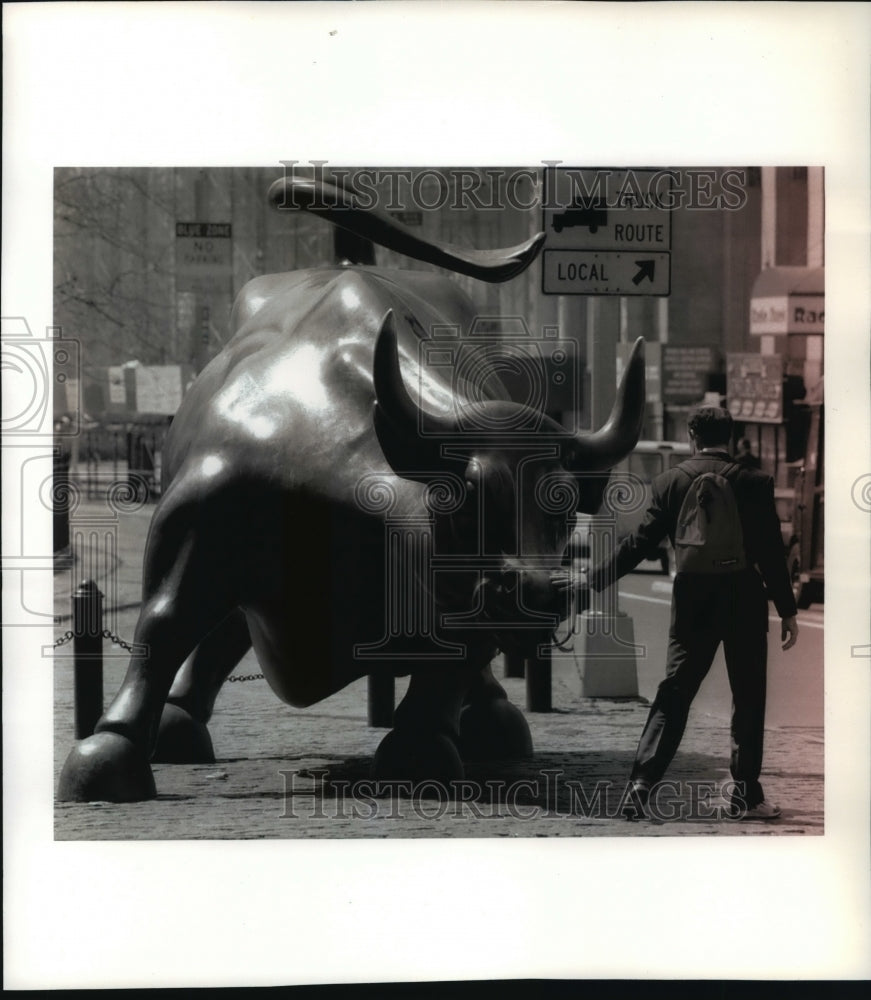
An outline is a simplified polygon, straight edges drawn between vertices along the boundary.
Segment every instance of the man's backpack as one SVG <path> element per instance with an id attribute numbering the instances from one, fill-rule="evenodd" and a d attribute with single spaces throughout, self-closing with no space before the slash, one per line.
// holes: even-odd
<path id="1" fill-rule="evenodd" d="M 738 466 L 733 463 L 720 472 L 706 472 L 696 475 L 684 468 L 680 469 L 693 479 L 684 498 L 676 524 L 674 544 L 677 571 L 688 573 L 720 574 L 736 572 L 747 566 L 741 523 L 735 495 L 727 475 Z"/>

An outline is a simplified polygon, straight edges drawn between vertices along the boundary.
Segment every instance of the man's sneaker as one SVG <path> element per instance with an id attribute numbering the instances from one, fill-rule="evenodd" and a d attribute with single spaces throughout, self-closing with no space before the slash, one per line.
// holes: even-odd
<path id="1" fill-rule="evenodd" d="M 648 785 L 642 781 L 633 780 L 628 785 L 622 810 L 623 817 L 628 820 L 641 820 L 647 818 L 647 805 L 650 790 Z"/>
<path id="2" fill-rule="evenodd" d="M 781 808 L 765 800 L 763 801 L 747 809 L 740 818 L 744 820 L 770 820 L 779 818 L 781 814 Z"/>

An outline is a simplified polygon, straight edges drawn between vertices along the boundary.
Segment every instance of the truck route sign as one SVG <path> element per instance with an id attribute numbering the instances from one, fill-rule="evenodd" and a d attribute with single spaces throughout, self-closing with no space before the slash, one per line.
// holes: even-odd
<path id="1" fill-rule="evenodd" d="M 666 296 L 670 293 L 671 218 L 668 181 L 661 171 L 634 169 L 590 169 L 555 167 L 544 170 L 544 226 L 547 238 L 543 252 L 542 290 L 546 294 L 575 295 L 633 295 Z"/>

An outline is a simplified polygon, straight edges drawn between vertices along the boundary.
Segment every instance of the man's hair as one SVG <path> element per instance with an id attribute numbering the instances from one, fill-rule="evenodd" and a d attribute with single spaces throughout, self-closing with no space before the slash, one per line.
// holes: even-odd
<path id="1" fill-rule="evenodd" d="M 690 415 L 688 421 L 688 428 L 701 447 L 713 447 L 719 445 L 726 445 L 730 443 L 733 429 L 733 420 L 728 410 L 719 407 L 703 406 L 695 409 Z"/>

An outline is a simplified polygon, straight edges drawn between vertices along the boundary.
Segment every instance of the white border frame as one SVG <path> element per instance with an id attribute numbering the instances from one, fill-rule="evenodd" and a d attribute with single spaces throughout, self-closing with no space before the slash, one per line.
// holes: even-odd
<path id="1" fill-rule="evenodd" d="M 495 978 L 867 978 L 869 971 L 869 670 L 850 650 L 869 643 L 870 516 L 852 502 L 852 483 L 871 469 L 869 441 L 869 6 L 862 4 L 379 3 L 368 4 L 151 3 L 4 4 L 3 315 L 24 315 L 36 333 L 52 324 L 52 172 L 55 166 L 263 165 L 294 157 L 338 162 L 512 164 L 532 162 L 825 165 L 827 304 L 826 833 L 819 838 L 649 838 L 436 842 L 54 843 L 52 820 L 52 683 L 49 663 L 34 656 L 32 636 L 4 633 L 5 986 L 12 988 L 239 985 Z M 5 492 L 4 537 L 23 514 Z"/>

